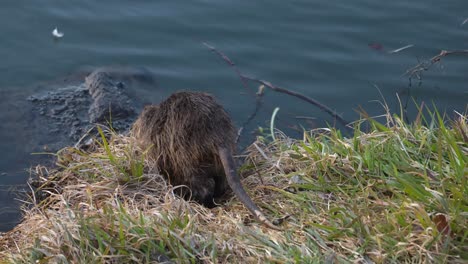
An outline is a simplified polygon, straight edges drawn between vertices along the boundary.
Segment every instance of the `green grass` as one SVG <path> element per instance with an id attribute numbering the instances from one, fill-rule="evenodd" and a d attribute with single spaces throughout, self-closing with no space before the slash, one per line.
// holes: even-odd
<path id="1" fill-rule="evenodd" d="M 270 219 L 280 222 L 285 231 L 275 231 L 255 223 L 247 210 L 233 196 L 215 209 L 207 209 L 195 203 L 186 202 L 173 194 L 173 190 L 179 187 L 168 185 L 157 173 L 153 164 L 145 160 L 145 151 L 136 148 L 129 136 L 115 135 L 107 141 L 104 131 L 100 130 L 101 137 L 90 151 L 86 152 L 72 148 L 66 148 L 58 153 L 59 169 L 49 171 L 49 176 L 42 175 L 46 168 L 36 170 L 42 185 L 31 200 L 34 206 L 25 210 L 25 220 L 13 230 L 0 237 L 0 259 L 14 263 L 100 263 L 104 262 L 131 263 L 150 263 L 169 259 L 181 263 L 360 263 L 368 261 L 379 263 L 462 263 L 468 261 L 468 188 L 466 183 L 468 176 L 468 127 L 466 115 L 457 115 L 452 121 L 437 112 L 420 109 L 420 113 L 414 123 L 406 125 L 399 116 L 387 114 L 384 123 L 368 118 L 355 123 L 355 134 L 348 139 L 335 129 L 322 129 L 304 133 L 303 140 L 295 140 L 278 133 L 273 136 L 273 142 L 260 138 L 248 148 L 244 165 L 239 169 L 245 177 L 243 182 L 250 195 Z M 366 134 L 359 129 L 366 125 L 370 128 Z"/>

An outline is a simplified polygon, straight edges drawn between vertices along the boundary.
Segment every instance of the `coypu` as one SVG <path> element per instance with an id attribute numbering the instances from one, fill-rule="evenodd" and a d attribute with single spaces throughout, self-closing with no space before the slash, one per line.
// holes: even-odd
<path id="1" fill-rule="evenodd" d="M 278 230 L 262 213 L 245 191 L 236 172 L 232 154 L 235 148 L 235 141 L 236 133 L 230 118 L 222 106 L 218 104 L 212 96 L 206 93 L 185 91 L 175 93 L 158 105 L 152 105 L 146 106 L 132 127 L 132 133 L 139 145 L 146 147 L 152 146 L 148 153 L 149 157 L 155 159 L 161 172 L 172 185 L 186 185 L 191 191 L 185 190 L 181 194 L 185 199 L 190 198 L 208 207 L 214 207 L 213 198 L 223 195 L 229 185 L 235 194 L 254 216 L 260 222 L 271 228 Z"/>

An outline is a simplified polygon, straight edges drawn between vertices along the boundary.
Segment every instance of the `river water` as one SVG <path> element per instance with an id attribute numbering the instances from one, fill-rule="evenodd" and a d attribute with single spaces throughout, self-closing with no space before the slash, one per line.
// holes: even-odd
<path id="1" fill-rule="evenodd" d="M 398 110 L 396 93 L 405 103 L 411 95 L 418 103 L 434 104 L 451 115 L 454 109 L 463 113 L 468 103 L 467 72 L 468 56 L 458 55 L 449 56 L 423 74 L 421 82 L 413 80 L 410 87 L 408 77 L 403 75 L 407 69 L 439 53 L 442 50 L 468 49 L 468 1 L 464 0 L 395 0 L 391 1 L 349 0 L 320 1 L 316 0 L 264 1 L 212 1 L 76 0 L 4 0 L 0 8 L 0 78 L 1 111 L 0 118 L 0 231 L 10 229 L 20 218 L 16 193 L 26 188 L 27 168 L 35 163 L 28 150 L 35 144 L 27 139 L 36 132 L 13 126 L 19 117 L 16 108 L 29 94 L 49 88 L 38 84 L 72 74 L 83 66 L 143 66 L 155 74 L 158 80 L 154 90 L 146 87 L 144 93 L 146 102 L 157 102 L 164 96 L 181 89 L 203 90 L 213 93 L 226 107 L 239 126 L 255 107 L 252 94 L 246 91 L 234 70 L 201 43 L 207 42 L 231 58 L 242 72 L 309 96 L 332 108 L 349 120 L 359 117 L 354 110 L 360 105 L 372 114 L 382 113 L 382 107 L 375 101 L 384 98 L 394 111 Z M 298 125 L 297 115 L 316 119 L 301 125 L 306 127 L 323 126 L 334 121 L 329 116 L 313 106 L 286 95 L 268 91 L 264 98 L 265 103 L 252 125 L 266 126 L 274 108 L 279 107 L 277 126 L 287 129 Z M 50 32 L 56 27 L 66 35 L 58 41 L 53 39 Z M 414 45 L 398 52 L 391 51 L 408 45 Z M 409 115 L 415 115 L 410 99 Z M 258 85 L 251 83 L 250 89 L 255 90 Z"/>

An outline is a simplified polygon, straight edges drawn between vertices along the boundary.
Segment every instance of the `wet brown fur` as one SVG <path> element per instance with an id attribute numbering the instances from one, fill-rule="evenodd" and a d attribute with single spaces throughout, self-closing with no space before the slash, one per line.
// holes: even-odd
<path id="1" fill-rule="evenodd" d="M 155 159 L 159 168 L 173 186 L 184 185 L 190 187 L 192 199 L 209 207 L 214 206 L 212 197 L 217 197 L 223 194 L 228 186 L 223 166 L 218 154 L 218 146 L 224 146 L 232 151 L 235 147 L 235 130 L 230 118 L 224 109 L 215 100 L 210 94 L 195 92 L 179 92 L 172 95 L 160 104 L 146 106 L 133 126 L 132 133 L 142 146 L 152 146 L 149 153 L 149 157 Z"/>
<path id="2" fill-rule="evenodd" d="M 132 134 L 143 148 L 151 147 L 148 156 L 156 161 L 161 172 L 173 186 L 184 185 L 191 189 L 181 188 L 181 195 L 187 199 L 190 198 L 208 207 L 214 207 L 213 198 L 222 196 L 230 185 L 236 195 L 259 221 L 274 229 L 279 229 L 268 221 L 246 193 L 241 184 L 238 176 L 235 171 L 235 166 L 232 156 L 235 149 L 235 142 L 236 132 L 229 116 L 222 106 L 218 104 L 212 96 L 206 93 L 185 91 L 175 93 L 158 105 L 146 106 L 132 127 Z"/>

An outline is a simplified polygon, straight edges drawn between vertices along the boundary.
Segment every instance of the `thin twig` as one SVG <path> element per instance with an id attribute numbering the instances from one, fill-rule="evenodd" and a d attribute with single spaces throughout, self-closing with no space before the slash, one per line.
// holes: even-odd
<path id="1" fill-rule="evenodd" d="M 411 68 L 406 71 L 404 75 L 406 75 L 410 77 L 410 78 L 415 76 L 419 78 L 421 72 L 429 70 L 431 66 L 432 66 L 437 63 L 444 57 L 449 55 L 460 54 L 468 55 L 468 50 L 452 50 L 454 51 L 441 50 L 441 52 L 437 55 L 433 57 L 429 60 L 428 61 L 424 61 Z"/>
<path id="2" fill-rule="evenodd" d="M 315 120 L 318 118 L 307 116 L 295 116 L 296 119 L 305 120 Z"/>
<path id="3" fill-rule="evenodd" d="M 244 129 L 255 117 L 259 111 L 262 105 L 262 99 L 264 88 L 263 84 L 262 86 L 259 87 L 258 91 L 255 96 L 256 100 L 255 107 L 254 111 L 252 113 L 247 119 L 241 126 L 238 131 L 236 141 L 236 145 L 239 141 L 241 136 Z"/>
<path id="4" fill-rule="evenodd" d="M 239 129 L 237 134 L 236 143 L 238 143 L 244 129 L 255 117 L 261 108 L 262 102 L 261 97 L 262 99 L 262 94 L 257 94 L 256 97 L 255 109 L 247 119 L 246 121 L 242 123 L 241 127 Z"/>
<path id="5" fill-rule="evenodd" d="M 254 146 L 264 158 L 266 160 L 270 160 L 270 159 L 260 147 L 255 143 L 253 143 Z"/>
<path id="6" fill-rule="evenodd" d="M 240 71 L 237 67 L 235 63 L 227 56 L 223 53 L 218 50 L 214 47 L 205 42 L 203 42 L 203 46 L 204 45 L 213 52 L 220 56 L 225 62 L 233 68 L 241 80 L 244 87 L 248 92 L 252 92 L 251 91 L 248 87 L 248 83 L 247 81 L 242 75 Z"/>
<path id="7" fill-rule="evenodd" d="M 417 78 L 418 82 L 418 86 L 422 86 L 422 73 L 429 70 L 433 65 L 439 63 L 443 57 L 456 54 L 468 55 L 468 50 L 455 50 L 449 51 L 445 50 L 441 50 L 439 54 L 435 56 L 428 60 L 422 61 L 418 60 L 418 64 L 407 70 L 402 76 L 408 76 L 409 81 L 408 88 L 408 95 L 407 93 L 404 109 L 406 111 L 409 99 L 411 95 L 412 82 L 413 78 Z M 405 115 L 405 122 L 409 123 L 408 115 Z"/>

